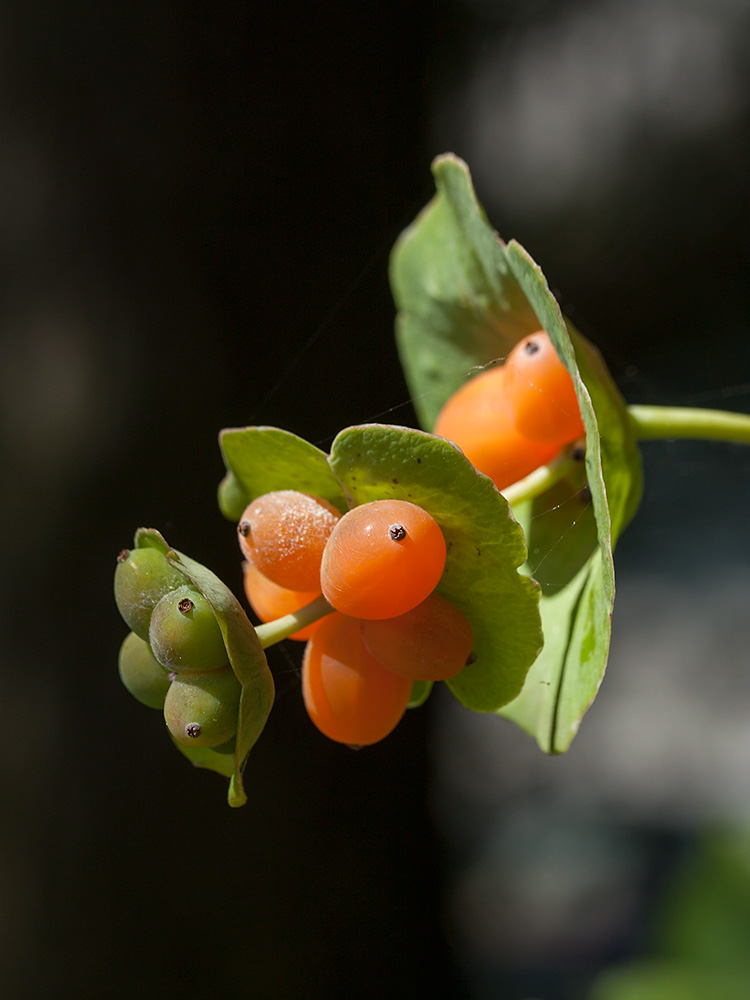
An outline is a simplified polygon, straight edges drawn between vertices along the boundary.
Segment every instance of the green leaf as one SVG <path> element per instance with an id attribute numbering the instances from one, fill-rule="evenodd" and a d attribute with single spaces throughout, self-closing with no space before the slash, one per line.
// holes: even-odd
<path id="1" fill-rule="evenodd" d="M 565 321 L 539 267 L 515 241 L 506 246 L 490 226 L 474 192 L 467 166 L 453 155 L 434 160 L 437 195 L 397 242 L 391 258 L 391 284 L 398 311 L 396 335 L 405 372 L 423 426 L 431 427 L 443 402 L 481 366 L 504 356 L 526 334 L 544 327 L 574 380 L 587 435 L 585 468 L 591 504 L 577 502 L 582 493 L 575 479 L 565 481 L 517 512 L 526 530 L 531 557 L 527 571 L 538 571 L 543 588 L 541 614 L 546 646 L 529 673 L 522 695 L 500 711 L 534 736 L 546 752 L 564 752 L 599 687 L 607 661 L 614 594 L 613 544 L 637 508 L 641 487 L 640 459 L 626 407 L 596 349 Z"/>
<path id="2" fill-rule="evenodd" d="M 398 312 L 396 331 L 398 349 L 414 405 L 422 426 L 430 430 L 443 403 L 469 376 L 473 368 L 505 356 L 521 337 L 538 329 L 538 322 L 508 266 L 500 239 L 488 223 L 472 187 L 466 163 L 451 154 L 436 158 L 432 167 L 438 193 L 395 243 L 390 262 L 391 287 Z"/>
<path id="3" fill-rule="evenodd" d="M 339 486 L 328 465 L 326 454 L 305 440 L 287 431 L 272 427 L 249 427 L 238 429 L 225 429 L 220 434 L 220 445 L 227 473 L 219 488 L 219 505 L 224 516 L 233 521 L 238 521 L 246 506 L 259 495 L 278 490 L 292 489 L 311 494 L 327 500 L 342 511 L 347 508 Z"/>
<path id="4" fill-rule="evenodd" d="M 506 254 L 510 267 L 534 309 L 540 326 L 547 331 L 560 357 L 573 378 L 586 431 L 586 473 L 596 525 L 597 548 L 579 574 L 555 597 L 544 597 L 541 608 L 546 650 L 528 682 L 539 688 L 531 694 L 526 691 L 515 705 L 507 706 L 501 713 L 534 735 L 546 753 L 564 752 L 577 732 L 581 718 L 595 698 L 605 670 L 608 656 L 615 591 L 613 544 L 637 507 L 642 483 L 640 457 L 625 406 L 595 348 L 566 323 L 540 269 L 521 246 L 511 242 Z M 538 712 L 540 699 L 545 702 L 543 712 Z M 533 702 L 536 711 L 529 713 L 529 701 Z M 581 541 L 582 553 L 587 542 Z"/>
<path id="5" fill-rule="evenodd" d="M 642 475 L 640 455 L 625 404 L 598 350 L 565 320 L 540 268 L 518 243 L 511 241 L 507 248 L 506 257 L 514 274 L 532 306 L 541 326 L 549 335 L 561 359 L 573 378 L 586 431 L 586 469 L 597 521 L 600 544 L 613 545 L 637 509 L 642 489 Z"/>
<path id="6" fill-rule="evenodd" d="M 522 532 L 510 511 L 509 505 L 488 478 L 478 472 L 452 443 L 418 430 L 376 424 L 347 428 L 334 439 L 329 462 L 341 483 L 351 506 L 388 497 L 412 502 L 428 510 L 442 529 L 448 549 L 447 565 L 437 590 L 461 609 L 473 626 L 475 660 L 447 683 L 454 695 L 467 707 L 480 711 L 493 711 L 515 698 L 541 646 L 538 584 L 516 571 L 527 557 Z"/>
<path id="7" fill-rule="evenodd" d="M 169 550 L 168 561 L 186 575 L 211 606 L 221 629 L 231 666 L 242 686 L 239 709 L 236 745 L 234 754 L 219 754 L 214 751 L 208 754 L 197 754 L 189 749 L 185 755 L 197 766 L 210 768 L 231 777 L 228 798 L 230 806 L 242 806 L 247 800 L 243 785 L 242 773 L 251 749 L 263 730 L 274 700 L 274 684 L 265 656 L 253 627 L 240 604 L 224 583 L 207 568 L 175 550 Z"/>
<path id="8" fill-rule="evenodd" d="M 564 588 L 587 563 L 597 547 L 597 528 L 594 510 L 582 462 L 574 473 L 566 477 L 531 502 L 517 505 L 513 512 L 524 530 L 529 553 L 526 571 L 541 584 L 543 596 L 551 596 Z"/>

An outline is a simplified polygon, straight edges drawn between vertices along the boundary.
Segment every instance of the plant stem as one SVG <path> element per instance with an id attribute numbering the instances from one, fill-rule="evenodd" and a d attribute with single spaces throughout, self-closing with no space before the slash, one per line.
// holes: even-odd
<path id="1" fill-rule="evenodd" d="M 708 439 L 712 440 L 750 444 L 750 415 L 710 409 L 639 405 L 628 406 L 628 411 L 637 439 L 642 440 L 672 438 Z"/>
<path id="2" fill-rule="evenodd" d="M 263 649 L 279 642 L 328 614 L 332 613 L 334 610 L 324 597 L 320 595 L 308 605 L 295 612 L 256 627 L 256 633 Z"/>
<path id="3" fill-rule="evenodd" d="M 579 463 L 568 452 L 546 465 L 542 466 L 523 479 L 500 491 L 512 506 L 532 500 L 548 490 L 572 471 Z"/>

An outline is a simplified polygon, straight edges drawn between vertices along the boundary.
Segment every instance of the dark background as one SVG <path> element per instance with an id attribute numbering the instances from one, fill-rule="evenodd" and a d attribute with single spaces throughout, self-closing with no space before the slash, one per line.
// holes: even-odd
<path id="1" fill-rule="evenodd" d="M 0 962 L 4 997 L 168 997 L 187 994 L 217 997 L 574 997 L 599 966 L 638 948 L 633 922 L 616 944 L 584 939 L 572 979 L 569 960 L 550 961 L 539 979 L 539 954 L 499 960 L 488 980 L 473 975 L 453 886 L 462 855 L 450 833 L 451 790 L 436 780 L 435 727 L 441 700 L 409 715 L 387 742 L 357 755 L 323 740 L 301 707 L 295 643 L 271 654 L 279 699 L 247 768 L 248 806 L 230 812 L 221 777 L 192 769 L 171 748 L 159 719 L 127 697 L 116 677 L 116 653 L 125 633 L 110 596 L 115 557 L 139 525 L 152 526 L 239 590 L 241 577 L 233 527 L 219 516 L 214 493 L 223 470 L 216 439 L 219 428 L 261 422 L 285 427 L 324 447 L 342 426 L 372 419 L 414 422 L 393 344 L 386 257 L 395 237 L 433 193 L 428 164 L 435 154 L 451 149 L 468 159 L 487 213 L 504 236 L 518 238 L 542 264 L 571 318 L 600 346 L 628 400 L 748 408 L 750 71 L 743 57 L 750 29 L 740 5 L 441 2 L 214 4 L 202 9 L 161 2 L 103 5 L 14 2 L 1 11 L 0 270 L 3 505 L 0 634 L 4 735 L 0 845 Z M 649 445 L 645 508 L 621 545 L 624 587 L 647 565 L 700 586 L 708 552 L 715 573 L 747 565 L 747 457 L 734 447 Z M 681 838 L 685 812 L 659 822 L 657 805 L 638 816 L 639 828 Z M 498 814 L 514 816 L 514 796 L 502 794 Z"/>

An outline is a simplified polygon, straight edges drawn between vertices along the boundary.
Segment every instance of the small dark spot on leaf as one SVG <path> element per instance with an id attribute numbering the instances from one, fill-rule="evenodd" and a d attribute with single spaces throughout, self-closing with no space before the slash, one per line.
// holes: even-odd
<path id="1" fill-rule="evenodd" d="M 474 663 L 477 659 L 477 657 L 474 651 L 472 651 L 469 655 L 466 661 L 465 665 L 469 665 Z"/>
<path id="2" fill-rule="evenodd" d="M 421 464 L 421 458 L 417 457 L 416 462 L 417 460 L 417 464 Z"/>
<path id="3" fill-rule="evenodd" d="M 200 736 L 201 730 L 200 724 L 196 723 L 190 723 L 185 726 L 185 732 L 187 736 L 194 739 Z"/>
<path id="4" fill-rule="evenodd" d="M 391 481 L 392 481 L 392 483 L 397 485 L 398 483 L 398 479 L 394 477 Z"/>
<path id="5" fill-rule="evenodd" d="M 182 598 L 178 603 L 178 610 L 181 614 L 185 615 L 189 613 L 193 610 L 194 606 L 194 602 L 189 598 Z"/>
<path id="6" fill-rule="evenodd" d="M 481 549 L 477 546 L 475 546 L 476 550 L 477 556 L 481 557 L 482 551 L 481 553 Z"/>

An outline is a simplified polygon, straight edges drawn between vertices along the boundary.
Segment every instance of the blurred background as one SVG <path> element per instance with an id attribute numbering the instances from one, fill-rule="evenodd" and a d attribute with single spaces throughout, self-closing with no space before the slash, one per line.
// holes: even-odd
<path id="1" fill-rule="evenodd" d="M 245 772 L 250 804 L 229 811 L 222 777 L 193 769 L 170 746 L 161 719 L 129 698 L 117 679 L 116 657 L 125 632 L 110 595 L 115 558 L 140 525 L 152 526 L 239 591 L 242 575 L 233 527 L 217 513 L 220 427 L 277 424 L 325 447 L 340 427 L 368 420 L 415 422 L 393 344 L 386 257 L 396 237 L 431 196 L 430 159 L 448 149 L 466 158 L 488 215 L 503 236 L 517 238 L 542 265 L 569 316 L 600 347 L 628 401 L 750 410 L 750 11 L 743 0 L 471 0 L 181 5 L 156 0 L 109 5 L 8 0 L 0 10 L 0 337 L 0 449 L 2 456 L 0 651 L 4 748 L 0 779 L 0 981 L 7 998 L 149 997 L 445 997 L 511 1000 L 651 999 L 748 995 L 750 974 L 738 957 L 750 932 L 748 593 L 750 452 L 727 445 L 660 442 L 645 446 L 646 491 L 640 513 L 617 547 L 618 591 L 610 666 L 599 698 L 567 755 L 548 759 L 506 721 L 467 713 L 439 692 L 382 744 L 357 754 L 326 742 L 308 722 L 300 697 L 297 643 L 272 651 L 278 702 Z"/>

